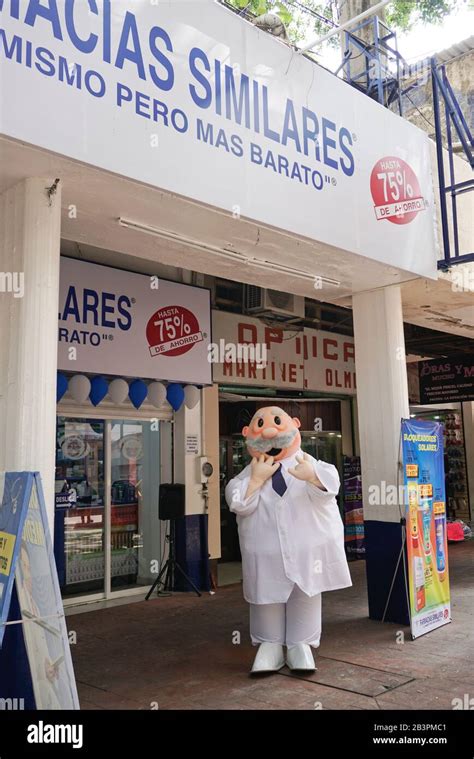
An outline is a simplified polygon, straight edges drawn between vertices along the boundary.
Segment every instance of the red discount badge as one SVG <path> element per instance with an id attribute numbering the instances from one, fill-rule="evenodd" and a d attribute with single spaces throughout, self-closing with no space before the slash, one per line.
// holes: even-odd
<path id="1" fill-rule="evenodd" d="M 203 341 L 204 336 L 200 329 L 198 320 L 192 312 L 181 306 L 170 306 L 157 310 L 149 319 L 146 330 L 146 335 L 151 356 L 165 355 L 170 356 L 176 356 L 186 353 L 197 343 Z"/>
<path id="2" fill-rule="evenodd" d="M 403 160 L 394 156 L 388 156 L 379 160 L 375 165 L 371 173 L 370 186 L 377 220 L 387 220 L 396 224 L 408 224 L 416 217 L 419 212 L 425 209 L 425 202 L 422 196 L 418 179 L 410 165 Z"/>

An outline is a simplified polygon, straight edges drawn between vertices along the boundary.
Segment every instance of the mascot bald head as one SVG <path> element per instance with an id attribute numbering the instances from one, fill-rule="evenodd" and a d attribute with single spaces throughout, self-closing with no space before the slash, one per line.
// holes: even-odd
<path id="1" fill-rule="evenodd" d="M 301 436 L 299 430 L 301 424 L 299 419 L 290 417 L 287 413 L 277 406 L 268 406 L 260 409 L 255 413 L 249 425 L 242 428 L 242 434 L 245 438 L 248 451 L 252 457 L 258 457 L 262 455 L 273 457 L 274 461 L 279 461 L 292 455 L 300 449 L 301 443 Z"/>

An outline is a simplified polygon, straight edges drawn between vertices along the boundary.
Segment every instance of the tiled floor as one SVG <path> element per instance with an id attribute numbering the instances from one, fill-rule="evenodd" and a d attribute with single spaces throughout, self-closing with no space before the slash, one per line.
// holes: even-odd
<path id="1" fill-rule="evenodd" d="M 249 677 L 248 673 L 255 651 L 248 642 L 247 606 L 242 599 L 240 584 L 219 588 L 215 595 L 196 596 L 183 594 L 68 616 L 68 628 L 77 632 L 77 643 L 72 650 L 82 709 L 343 709 L 452 709 L 452 698 L 474 697 L 474 545 L 473 541 L 450 547 L 451 592 L 453 623 L 411 642 L 408 629 L 404 627 L 405 643 L 397 642 L 398 625 L 370 621 L 367 616 L 364 562 L 351 563 L 354 588 L 325 594 L 323 601 L 323 638 L 317 657 L 317 672 L 309 676 L 294 676 L 286 668 L 277 674 L 256 678 Z"/>

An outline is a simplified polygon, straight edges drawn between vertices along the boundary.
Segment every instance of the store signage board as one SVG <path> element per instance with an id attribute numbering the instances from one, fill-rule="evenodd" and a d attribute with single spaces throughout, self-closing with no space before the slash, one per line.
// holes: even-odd
<path id="1" fill-rule="evenodd" d="M 420 404 L 440 404 L 449 402 L 474 401 L 474 356 L 465 354 L 451 357 L 418 362 L 420 393 Z"/>
<path id="2" fill-rule="evenodd" d="M 0 580 L 2 589 L 0 640 L 3 640 L 9 609 L 13 584 L 15 580 L 35 701 L 37 709 L 80 709 L 63 607 L 39 474 L 28 472 L 9 472 L 4 475 L 4 487 L 0 510 L 1 563 Z"/>
<path id="3" fill-rule="evenodd" d="M 61 258 L 58 339 L 58 369 L 65 371 L 83 372 L 205 384 L 212 384 L 212 366 L 208 359 L 211 324 L 210 309 L 210 294 L 208 290 L 68 258 Z"/>
<path id="4" fill-rule="evenodd" d="M 437 244 L 429 140 L 425 133 L 285 45 L 213 0 L 156 3 L 142 0 L 66 3 L 54 0 L 41 4 L 35 0 L 0 3 L 0 44 L 2 103 L 0 133 L 48 150 L 261 223 L 364 257 L 361 266 L 369 259 L 436 279 Z"/>
<path id="5" fill-rule="evenodd" d="M 270 325 L 259 318 L 217 311 L 213 311 L 213 345 L 215 349 L 214 380 L 219 383 L 308 390 L 346 395 L 355 395 L 356 389 L 354 350 L 354 341 L 352 337 L 311 329 L 284 329 L 275 324 Z"/>
<path id="6" fill-rule="evenodd" d="M 401 432 L 406 511 L 406 551 L 407 555 L 411 629 L 413 639 L 451 621 L 451 615 L 446 518 L 446 502 L 443 451 L 443 428 L 439 422 L 413 420 L 402 420 Z"/>

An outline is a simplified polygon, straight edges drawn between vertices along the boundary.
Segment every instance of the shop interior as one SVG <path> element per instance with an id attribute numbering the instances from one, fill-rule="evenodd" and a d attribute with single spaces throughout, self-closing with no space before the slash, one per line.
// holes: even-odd
<path id="1" fill-rule="evenodd" d="M 115 597 L 122 592 L 139 591 L 152 583 L 151 562 L 161 556 L 161 536 L 158 515 L 158 500 L 160 469 L 159 431 L 146 421 L 125 419 L 95 419 L 59 416 L 57 420 L 56 450 L 55 525 L 55 553 L 61 590 L 64 598 L 76 601 Z"/>
<path id="2" fill-rule="evenodd" d="M 444 432 L 444 453 L 447 519 L 461 519 L 466 522 L 470 522 L 471 518 L 469 499 L 469 486 L 464 433 L 464 424 L 461 404 L 451 403 L 444 407 L 422 406 L 414 406 L 410 408 L 412 418 L 438 421 L 443 424 Z"/>
<path id="3" fill-rule="evenodd" d="M 342 483 L 343 471 L 343 448 L 340 400 L 330 399 L 295 398 L 283 395 L 269 396 L 246 397 L 237 391 L 234 396 L 231 392 L 222 391 L 220 395 L 219 413 L 220 497 L 221 521 L 221 565 L 240 562 L 241 558 L 235 514 L 229 510 L 224 495 L 226 484 L 241 471 L 250 461 L 243 436 L 240 431 L 247 424 L 258 409 L 269 404 L 277 405 L 292 416 L 298 417 L 301 422 L 302 449 L 316 458 L 333 464 L 338 468 Z M 341 514 L 343 510 L 342 494 L 337 497 Z M 225 565 L 219 575 L 226 575 Z"/>

